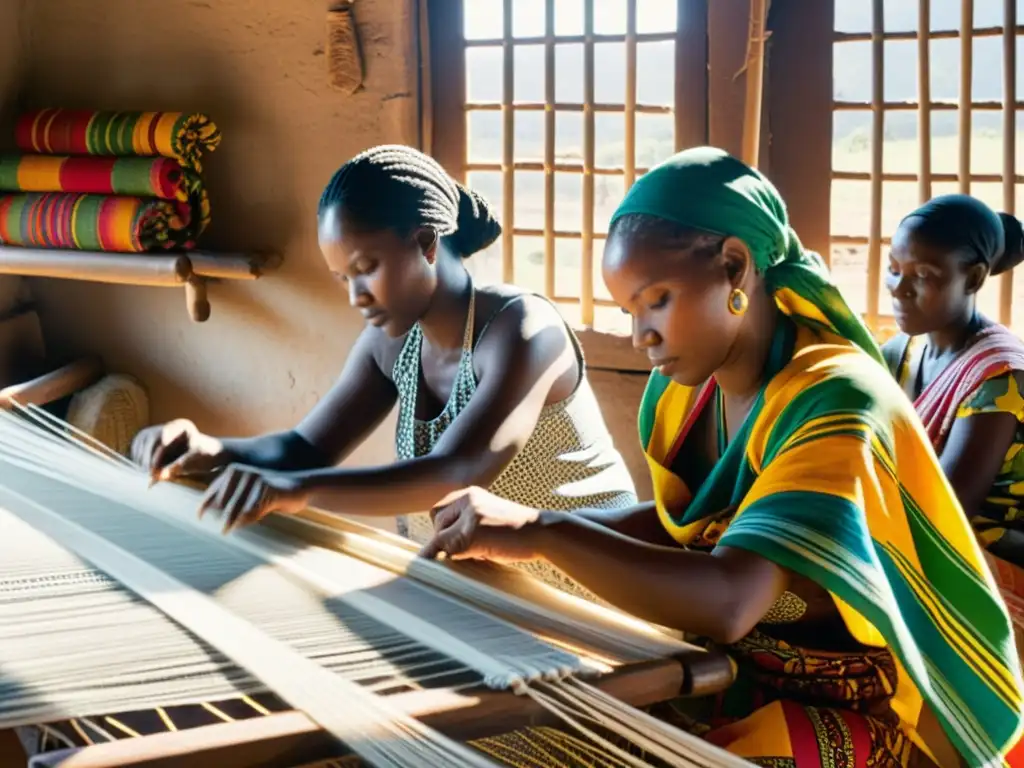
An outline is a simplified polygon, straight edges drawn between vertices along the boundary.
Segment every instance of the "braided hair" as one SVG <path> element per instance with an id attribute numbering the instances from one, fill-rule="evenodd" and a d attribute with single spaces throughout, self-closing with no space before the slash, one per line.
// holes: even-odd
<path id="1" fill-rule="evenodd" d="M 462 258 L 467 258 L 492 244 L 502 232 L 490 206 L 482 196 L 456 182 L 434 159 L 415 149 L 400 145 L 382 145 L 367 150 L 348 161 L 335 173 L 321 196 L 317 215 L 334 206 L 342 206 L 347 216 L 370 230 L 390 229 L 404 238 L 420 227 L 432 227 L 452 252 Z"/>

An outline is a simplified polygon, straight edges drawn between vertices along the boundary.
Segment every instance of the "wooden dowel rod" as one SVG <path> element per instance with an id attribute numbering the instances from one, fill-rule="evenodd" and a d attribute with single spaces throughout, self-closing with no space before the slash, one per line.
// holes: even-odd
<path id="1" fill-rule="evenodd" d="M 517 237 L 535 237 L 539 238 L 544 236 L 544 230 L 540 229 L 526 228 L 520 228 L 516 227 L 513 231 Z M 553 234 L 556 239 L 572 239 L 577 240 L 582 238 L 582 233 L 577 231 L 555 230 Z M 593 239 L 597 240 L 606 239 L 608 233 L 596 232 L 593 235 Z"/>
<path id="2" fill-rule="evenodd" d="M 556 115 L 554 108 L 556 93 L 556 50 L 553 41 L 555 26 L 555 0 L 546 0 L 545 7 L 545 103 L 546 107 L 544 115 L 544 178 L 545 210 L 544 237 L 544 294 L 549 297 L 555 293 L 556 273 L 554 221 L 556 193 L 555 172 Z"/>
<path id="3" fill-rule="evenodd" d="M 859 235 L 834 234 L 830 236 L 830 240 L 833 245 L 839 244 L 867 246 L 870 242 L 870 238 Z M 880 237 L 880 245 L 891 245 L 891 237 Z"/>
<path id="4" fill-rule="evenodd" d="M 104 369 L 100 359 L 89 356 L 34 379 L 0 389 L 0 409 L 6 410 L 12 408 L 15 403 L 23 406 L 34 405 L 41 406 L 64 398 L 91 385 L 102 377 Z"/>
<path id="5" fill-rule="evenodd" d="M 513 108 L 515 80 L 513 34 L 513 0 L 503 0 L 503 84 L 501 108 L 503 127 L 502 131 L 503 145 L 502 157 L 503 191 L 502 280 L 506 283 L 514 283 L 514 239 L 512 233 L 514 225 L 515 200 L 514 151 L 514 112 Z"/>
<path id="6" fill-rule="evenodd" d="M 913 41 L 924 33 L 929 40 L 953 39 L 960 38 L 960 29 L 944 30 L 930 30 L 919 25 L 918 30 L 913 30 L 885 32 L 882 38 L 887 41 Z M 836 32 L 832 40 L 837 43 L 854 42 L 869 42 L 872 38 L 871 33 L 859 32 Z M 1007 30 L 1004 26 L 978 28 L 974 30 L 974 38 L 1003 36 Z M 1010 34 L 1017 35 L 1024 35 L 1024 26 L 1015 26 L 1008 29 Z"/>
<path id="7" fill-rule="evenodd" d="M 637 84 L 637 0 L 626 0 L 626 38 L 625 42 L 626 64 L 626 82 L 624 110 L 624 188 L 627 192 L 636 180 L 636 118 Z"/>
<path id="8" fill-rule="evenodd" d="M 49 754 L 34 760 L 32 768 L 165 768 L 186 764 L 190 768 L 285 768 L 338 757 L 337 743 L 302 712 L 292 711 L 257 718 L 131 739 Z M 550 712 L 527 697 L 487 690 L 462 694 L 444 690 L 427 690 L 393 695 L 389 701 L 433 729 L 462 741 L 488 737 L 522 728 L 556 722 Z M 645 706 L 672 698 L 687 687 L 688 682 L 680 662 L 670 660 L 631 665 L 602 678 L 594 684 L 609 694 L 636 706 Z"/>
<path id="9" fill-rule="evenodd" d="M 276 255 L 215 254 L 217 253 L 191 251 L 186 254 L 190 262 L 192 273 L 201 277 L 232 280 L 254 280 L 275 269 L 280 265 L 280 257 Z"/>
<path id="10" fill-rule="evenodd" d="M 594 317 L 593 252 L 595 204 L 595 181 L 593 171 L 595 164 L 595 113 L 593 108 L 595 91 L 594 5 L 593 0 L 584 0 L 584 95 L 583 162 L 584 171 L 582 189 L 581 264 L 581 281 L 580 292 L 581 322 L 584 327 L 593 327 Z"/>
<path id="11" fill-rule="evenodd" d="M 161 287 L 181 287 L 191 273 L 191 263 L 185 255 L 122 254 L 0 246 L 0 273 L 106 283 Z"/>
<path id="12" fill-rule="evenodd" d="M 211 308 L 207 292 L 207 283 L 205 279 L 192 276 L 185 285 L 186 306 L 190 317 L 194 322 L 200 323 L 205 322 L 210 318 Z"/>
<path id="13" fill-rule="evenodd" d="M 1016 215 L 1016 113 L 1012 106 L 1016 98 L 1016 69 L 1017 63 L 1016 48 L 1017 38 L 1015 32 L 1017 25 L 1017 15 L 1016 0 L 1004 0 L 1003 71 L 1003 97 L 1005 106 L 1003 112 L 1003 208 L 1005 212 Z M 999 318 L 1002 325 L 1011 326 L 1013 319 L 1013 269 L 1000 275 L 1000 303 Z"/>
<path id="14" fill-rule="evenodd" d="M 931 0 L 919 0 L 918 15 L 918 117 L 919 159 L 918 195 L 920 204 L 930 200 L 932 195 L 931 158 L 931 126 L 930 55 L 930 40 L 927 33 L 930 28 L 930 8 Z"/>
<path id="15" fill-rule="evenodd" d="M 859 181 L 870 181 L 872 177 L 870 172 L 834 171 L 831 175 L 833 180 Z M 882 172 L 882 180 L 888 182 L 920 182 L 920 174 L 910 173 L 886 173 Z M 1006 177 L 1001 173 L 991 174 L 971 173 L 970 178 L 973 183 L 997 183 L 1002 184 Z M 959 174 L 953 173 L 930 173 L 930 179 L 931 183 L 956 183 L 959 179 Z M 1012 175 L 1008 178 L 1014 183 L 1024 184 L 1024 175 Z"/>
<path id="16" fill-rule="evenodd" d="M 873 109 L 873 102 L 834 101 L 833 106 L 834 111 L 867 111 Z M 882 105 L 886 111 L 913 111 L 919 108 L 918 102 L 914 100 L 906 101 L 885 101 Z M 1001 111 L 1004 105 L 1002 101 L 975 101 L 970 104 L 972 111 Z M 954 111 L 960 109 L 960 102 L 948 100 L 931 101 L 930 107 L 931 111 Z M 1024 109 L 1024 101 L 1015 101 L 1014 108 L 1018 110 Z"/>
<path id="17" fill-rule="evenodd" d="M 757 167 L 759 160 L 759 152 L 761 129 L 761 118 L 763 95 L 764 51 L 766 32 L 766 15 L 767 11 L 765 0 L 750 0 L 750 17 L 748 31 L 748 51 L 745 67 L 746 84 L 742 141 L 742 160 L 752 167 Z"/>
<path id="18" fill-rule="evenodd" d="M 884 31 L 884 0 L 872 0 L 872 131 L 871 156 L 870 223 L 868 248 L 866 318 L 869 326 L 873 326 L 879 316 L 879 301 L 881 273 L 882 184 L 884 137 L 884 44 L 882 35 Z"/>
<path id="19" fill-rule="evenodd" d="M 973 50 L 973 16 L 974 4 L 973 0 L 961 0 L 960 71 L 960 85 L 958 105 L 959 163 L 958 167 L 959 191 L 963 194 L 970 194 L 971 184 L 972 104 Z"/>

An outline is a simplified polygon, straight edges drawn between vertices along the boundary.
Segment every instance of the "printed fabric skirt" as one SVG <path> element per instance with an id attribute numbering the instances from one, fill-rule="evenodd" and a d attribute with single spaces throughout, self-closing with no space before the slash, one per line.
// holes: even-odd
<path id="1" fill-rule="evenodd" d="M 680 698 L 647 708 L 647 713 L 719 746 L 757 766 L 768 768 L 893 768 L 911 765 L 912 743 L 889 705 L 897 674 L 891 653 L 885 649 L 873 649 L 854 654 L 812 651 L 798 648 L 757 631 L 727 649 L 739 665 L 737 682 L 712 702 Z M 621 764 L 601 755 L 587 742 L 556 728 L 535 728 L 473 742 L 473 746 L 507 766 L 550 766 L 612 768 Z M 660 761 L 623 742 L 620 747 L 654 765 L 661 765 Z"/>

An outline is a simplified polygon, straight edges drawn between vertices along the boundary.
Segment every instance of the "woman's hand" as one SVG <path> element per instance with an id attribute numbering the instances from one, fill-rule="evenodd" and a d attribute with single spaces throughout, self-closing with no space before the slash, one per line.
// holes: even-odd
<path id="1" fill-rule="evenodd" d="M 435 529 L 434 537 L 421 549 L 420 556 L 430 559 L 436 558 L 442 552 L 452 559 L 480 559 L 503 563 L 521 562 L 540 558 L 536 546 L 539 511 L 502 499 L 481 488 L 473 487 L 451 495 L 438 504 L 432 512 Z"/>
<path id="2" fill-rule="evenodd" d="M 200 432 L 193 422 L 185 419 L 179 419 L 166 424 L 141 430 L 133 440 L 130 453 L 132 461 L 149 470 L 154 482 L 172 480 L 179 477 L 200 476 L 210 476 L 228 465 L 231 460 L 221 441 Z"/>
<path id="3" fill-rule="evenodd" d="M 293 514 L 300 512 L 308 506 L 309 493 L 304 489 L 303 484 L 295 475 L 271 472 L 241 465 L 231 465 L 209 486 L 201 502 L 198 513 L 201 518 L 207 511 L 213 511 L 222 515 L 224 519 L 224 533 L 255 523 L 270 513 Z"/>

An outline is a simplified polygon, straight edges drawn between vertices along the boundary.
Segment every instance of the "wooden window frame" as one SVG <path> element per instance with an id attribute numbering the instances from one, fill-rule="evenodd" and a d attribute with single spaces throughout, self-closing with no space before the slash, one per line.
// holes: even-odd
<path id="1" fill-rule="evenodd" d="M 933 182 L 956 182 L 960 193 L 970 194 L 972 183 L 1002 183 L 1002 211 L 1015 213 L 1016 185 L 1024 183 L 1024 176 L 1016 174 L 1016 112 L 1024 107 L 1016 92 L 1016 42 L 1024 33 L 1024 27 L 1018 24 L 1015 0 L 1003 0 L 1003 24 L 997 27 L 974 27 L 974 0 L 961 0 L 960 30 L 930 30 L 930 0 L 918 0 L 917 30 L 886 32 L 884 28 L 884 0 L 872 0 L 872 30 L 853 33 L 835 31 L 833 17 L 827 33 L 830 43 L 870 42 L 872 47 L 872 85 L 870 102 L 832 101 L 832 111 L 871 111 L 871 172 L 846 172 L 829 169 L 831 180 L 864 181 L 871 183 L 869 229 L 867 234 L 831 232 L 830 245 L 867 246 L 867 287 L 865 321 L 882 338 L 896 331 L 894 318 L 879 307 L 883 276 L 882 247 L 890 244 L 890 233 L 882 232 L 884 182 L 917 182 L 919 203 L 931 199 Z M 892 111 L 917 111 L 919 152 L 917 173 L 886 173 L 883 161 L 885 116 Z M 886 41 L 918 41 L 918 95 L 915 101 L 887 102 L 884 94 L 885 47 Z M 975 111 L 1003 111 L 1003 162 L 1001 174 L 973 174 L 971 164 L 972 116 Z M 977 101 L 972 98 L 973 41 L 985 37 L 1003 38 L 1003 98 L 998 101 Z M 941 39 L 960 39 L 960 60 L 959 98 L 954 101 L 936 101 L 931 98 L 930 41 Z M 931 115 L 938 110 L 958 112 L 959 155 L 957 173 L 932 173 Z M 1013 271 L 999 275 L 999 321 L 1008 326 L 1013 322 Z M 831 123 L 827 135 L 832 142 Z M 834 7 L 830 0 L 823 5 Z"/>
<path id="2" fill-rule="evenodd" d="M 647 112 L 675 115 L 675 148 L 704 144 L 708 139 L 707 84 L 707 29 L 709 0 L 677 0 L 678 28 L 674 33 L 644 34 L 636 33 L 636 0 L 627 0 L 627 33 L 609 36 L 593 33 L 593 2 L 585 0 L 585 34 L 558 37 L 554 33 L 554 0 L 546 0 L 545 36 L 512 38 L 512 0 L 504 0 L 504 37 L 494 40 L 464 41 L 463 0 L 419 0 L 421 60 L 421 135 L 423 148 L 439 161 L 454 178 L 464 182 L 470 171 L 495 171 L 503 174 L 503 211 L 502 271 L 505 282 L 514 282 L 513 246 L 515 236 L 540 237 L 545 241 L 544 278 L 546 295 L 557 304 L 580 304 L 584 328 L 577 330 L 591 368 L 626 371 L 650 371 L 646 355 L 633 349 L 630 337 L 591 329 L 594 307 L 611 304 L 593 295 L 593 241 L 605 236 L 594 231 L 594 179 L 595 175 L 622 175 L 626 188 L 646 169 L 635 167 L 635 114 Z M 676 69 L 675 103 L 672 108 L 636 103 L 636 58 L 637 42 L 674 40 Z M 497 103 L 467 104 L 465 48 L 480 45 L 502 46 L 504 58 L 502 101 Z M 594 103 L 594 44 L 604 42 L 625 42 L 627 71 L 625 100 L 623 105 Z M 503 118 L 502 162 L 495 164 L 469 164 L 466 115 L 469 109 L 501 111 Z M 527 104 L 514 102 L 514 45 L 545 45 L 545 102 Z M 584 103 L 564 104 L 555 102 L 555 45 L 566 43 L 584 44 Z M 545 228 L 525 229 L 515 227 L 514 171 L 543 171 L 545 195 Z M 622 113 L 625 121 L 626 161 L 621 169 L 595 166 L 595 112 Z M 555 173 L 581 173 L 584 216 L 579 231 L 559 231 L 554 228 L 553 208 Z M 516 111 L 543 111 L 545 115 L 545 158 L 543 162 L 518 162 L 515 157 L 513 119 Z M 581 239 L 582 245 L 580 298 L 555 295 L 555 238 Z M 559 110 L 584 113 L 583 163 L 579 165 L 555 164 L 555 115 Z"/>

